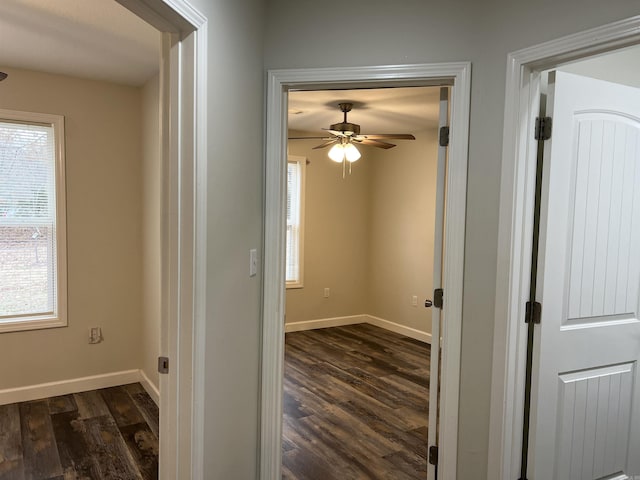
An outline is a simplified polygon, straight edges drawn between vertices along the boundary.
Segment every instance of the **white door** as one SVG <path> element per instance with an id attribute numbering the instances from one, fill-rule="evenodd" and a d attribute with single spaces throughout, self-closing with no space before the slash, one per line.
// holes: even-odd
<path id="1" fill-rule="evenodd" d="M 432 311 L 432 335 L 430 357 L 430 381 L 428 443 L 429 447 L 439 445 L 438 434 L 438 413 L 440 369 L 439 361 L 441 344 L 440 340 L 441 310 L 433 306 Z M 447 146 L 439 146 L 438 151 L 437 179 L 436 184 L 436 203 L 434 236 L 433 289 L 442 288 L 442 272 L 444 219 L 445 181 L 447 154 Z M 448 112 L 448 105 L 449 87 L 441 87 L 440 92 L 440 101 L 439 128 L 448 127 L 449 123 Z M 427 480 L 436 480 L 436 467 L 428 462 Z"/>
<path id="2" fill-rule="evenodd" d="M 553 136 L 545 145 L 537 299 L 543 306 L 534 349 L 529 480 L 607 479 L 623 480 L 640 474 L 640 322 L 638 318 L 640 278 L 640 90 L 628 87 L 560 72 L 550 74 L 546 115 L 553 117 Z"/>

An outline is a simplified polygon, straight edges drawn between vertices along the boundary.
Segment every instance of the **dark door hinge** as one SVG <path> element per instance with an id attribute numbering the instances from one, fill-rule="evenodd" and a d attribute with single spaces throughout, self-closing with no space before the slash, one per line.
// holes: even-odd
<path id="1" fill-rule="evenodd" d="M 444 293 L 442 288 L 439 288 L 434 290 L 434 296 L 433 305 L 437 308 L 442 309 L 443 307 L 443 299 Z"/>
<path id="2" fill-rule="evenodd" d="M 430 464 L 433 465 L 437 465 L 438 463 L 438 446 L 430 446 L 429 448 L 429 452 L 428 459 Z"/>
<path id="3" fill-rule="evenodd" d="M 158 372 L 161 374 L 168 374 L 169 370 L 169 361 L 168 357 L 159 357 L 158 360 Z"/>
<path id="4" fill-rule="evenodd" d="M 536 140 L 548 140 L 551 138 L 552 126 L 552 117 L 537 117 L 535 127 L 535 136 L 534 134 Z"/>
<path id="5" fill-rule="evenodd" d="M 529 323 L 540 324 L 541 322 L 541 304 L 538 302 L 532 302 L 528 301 L 530 302 L 526 302 L 525 323 Z"/>
<path id="6" fill-rule="evenodd" d="M 450 130 L 450 126 L 442 126 L 439 131 L 439 145 L 445 147 L 449 145 Z"/>

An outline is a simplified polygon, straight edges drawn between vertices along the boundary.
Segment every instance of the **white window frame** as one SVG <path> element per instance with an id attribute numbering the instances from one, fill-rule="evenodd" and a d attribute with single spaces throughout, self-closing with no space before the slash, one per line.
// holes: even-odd
<path id="1" fill-rule="evenodd" d="M 67 252 L 66 229 L 66 189 L 65 176 L 64 117 L 59 115 L 16 111 L 0 109 L 0 121 L 47 125 L 52 127 L 54 132 L 54 144 L 55 160 L 54 171 L 55 179 L 54 184 L 56 195 L 55 215 L 56 235 L 55 243 L 56 251 L 56 293 L 53 313 L 8 317 L 0 320 L 0 333 L 6 332 L 32 330 L 67 326 Z"/>
<path id="2" fill-rule="evenodd" d="M 286 281 L 286 289 L 304 288 L 304 234 L 305 212 L 305 194 L 306 172 L 306 166 L 307 158 L 302 156 L 288 155 L 287 159 L 287 163 L 294 163 L 299 165 L 300 171 L 300 188 L 299 197 L 300 201 L 299 210 L 300 214 L 299 225 L 298 244 L 299 248 L 298 275 L 298 280 L 294 281 Z M 285 258 L 288 266 L 288 253 L 286 253 Z"/>

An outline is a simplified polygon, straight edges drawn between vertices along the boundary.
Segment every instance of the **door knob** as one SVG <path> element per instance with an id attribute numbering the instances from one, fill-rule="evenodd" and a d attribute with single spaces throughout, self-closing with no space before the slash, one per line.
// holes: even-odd
<path id="1" fill-rule="evenodd" d="M 433 304 L 433 303 L 430 299 L 426 299 L 425 302 L 425 307 L 428 308 L 432 306 Z"/>

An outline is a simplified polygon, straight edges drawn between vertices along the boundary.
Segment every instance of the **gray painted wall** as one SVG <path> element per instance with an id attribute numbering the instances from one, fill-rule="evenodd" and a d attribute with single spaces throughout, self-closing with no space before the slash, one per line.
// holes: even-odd
<path id="1" fill-rule="evenodd" d="M 630 86 L 640 88 L 640 46 L 636 46 L 624 49 L 567 65 L 557 69 L 567 72 Z"/>
<path id="2" fill-rule="evenodd" d="M 307 0 L 270 0 L 268 4 L 265 68 L 289 68 L 422 63 L 468 60 L 472 62 L 472 88 L 463 325 L 458 480 L 486 478 L 496 267 L 500 173 L 505 86 L 506 59 L 509 52 L 640 13 L 637 0 L 624 0 L 602 3 L 592 0 L 544 0 L 537 2 L 502 0 L 485 1 L 457 0 L 442 2 L 415 0 L 392 2 L 381 0 L 359 0 L 341 3 L 338 11 L 328 9 L 326 3 Z"/>
<path id="3" fill-rule="evenodd" d="M 260 280 L 247 276 L 248 250 L 262 245 L 264 68 L 286 68 L 398 64 L 470 60 L 473 64 L 464 303 L 458 480 L 486 478 L 497 247 L 498 211 L 506 57 L 509 52 L 640 13 L 637 0 L 598 1 L 592 0 L 489 1 L 453 0 L 446 2 L 419 0 L 356 0 L 341 3 L 335 10 L 325 2 L 306 0 L 277 0 L 263 1 L 191 0 L 209 19 L 209 141 L 224 139 L 209 152 L 209 201 L 208 298 L 206 378 L 205 459 L 206 479 L 255 479 L 258 452 L 260 332 Z"/>
<path id="4" fill-rule="evenodd" d="M 262 176 L 263 152 L 264 76 L 262 51 L 264 17 L 262 0 L 190 0 L 208 19 L 208 211 L 207 294 L 205 398 L 204 478 L 214 480 L 243 480 L 256 478 L 258 457 L 261 321 L 261 272 L 251 279 L 248 274 L 249 249 L 256 248 L 261 252 L 262 238 L 263 182 Z"/>

